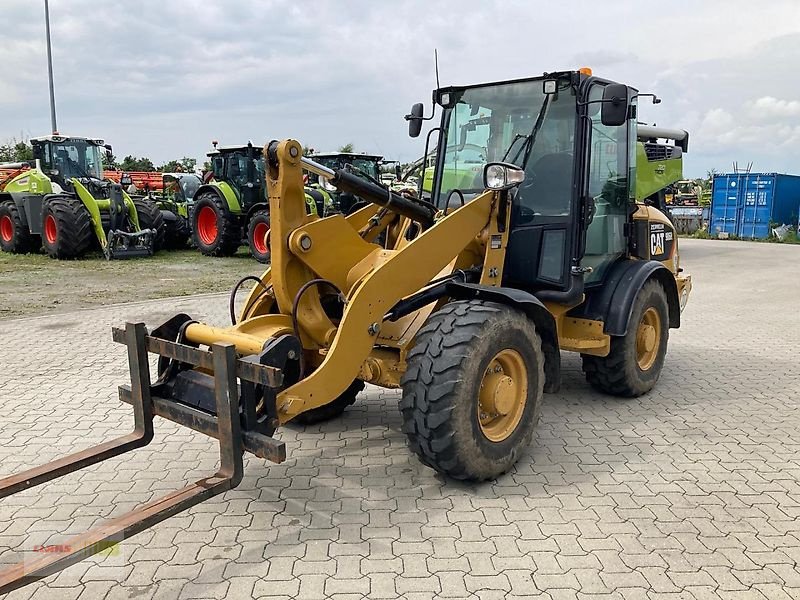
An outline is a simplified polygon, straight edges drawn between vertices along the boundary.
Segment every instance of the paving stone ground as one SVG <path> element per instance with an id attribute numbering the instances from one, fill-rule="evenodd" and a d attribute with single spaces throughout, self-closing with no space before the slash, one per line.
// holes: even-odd
<path id="1" fill-rule="evenodd" d="M 278 434 L 287 443 L 289 459 L 279 466 L 249 456 L 241 486 L 122 543 L 118 556 L 90 559 L 8 595 L 8 599 L 384 598 L 625 598 L 763 598 L 774 600 L 800 597 L 800 358 L 800 247 L 681 239 L 685 268 L 694 274 L 695 287 L 680 330 L 672 330 L 665 370 L 655 391 L 639 399 L 623 400 L 595 394 L 584 382 L 577 357 L 565 354 L 562 392 L 547 396 L 534 444 L 512 472 L 492 483 L 468 486 L 440 478 L 410 455 L 399 427 L 398 393 L 369 388 L 343 418 L 321 426 L 285 428 Z M 0 321 L 0 473 L 9 474 L 128 431 L 132 414 L 116 399 L 116 386 L 127 379 L 126 350 L 110 341 L 110 325 L 140 319 L 153 326 L 178 311 L 224 325 L 227 298 L 208 296 L 125 305 L 42 318 Z M 155 441 L 148 447 L 0 502 L 0 564 L 14 563 L 39 544 L 51 544 L 215 470 L 217 457 L 215 441 L 158 419 Z"/>

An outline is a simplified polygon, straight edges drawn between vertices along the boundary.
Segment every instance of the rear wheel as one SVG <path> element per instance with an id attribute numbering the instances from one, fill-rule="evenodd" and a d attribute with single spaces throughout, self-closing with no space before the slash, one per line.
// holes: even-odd
<path id="1" fill-rule="evenodd" d="M 237 217 L 230 212 L 221 197 L 213 192 L 202 192 L 196 200 L 192 217 L 193 221 L 193 233 L 194 243 L 205 256 L 229 256 L 235 254 L 241 242 L 241 233 Z"/>
<path id="2" fill-rule="evenodd" d="M 261 210 L 254 213 L 251 218 L 248 227 L 248 242 L 251 254 L 259 263 L 270 263 L 270 250 L 266 239 L 270 228 L 269 213 L 265 210 Z"/>
<path id="3" fill-rule="evenodd" d="M 432 315 L 418 333 L 416 342 L 407 359 L 408 365 L 401 382 L 403 395 L 400 405 L 403 419 L 403 431 L 407 434 L 410 447 L 425 464 L 453 478 L 479 481 L 495 478 L 511 468 L 529 445 L 539 416 L 544 382 L 544 359 L 540 338 L 532 322 L 519 311 L 496 303 L 476 301 L 460 301 L 450 303 Z"/>
<path id="4" fill-rule="evenodd" d="M 164 245 L 166 229 L 162 213 L 155 202 L 144 198 L 132 199 L 137 212 L 140 229 L 153 229 L 156 233 L 153 239 L 153 252 L 160 250 Z"/>
<path id="5" fill-rule="evenodd" d="M 293 422 L 304 425 L 309 425 L 328 421 L 339 416 L 345 412 L 346 408 L 354 403 L 358 394 L 364 389 L 365 385 L 363 381 L 359 380 L 355 380 L 342 394 L 330 403 L 299 414 L 293 420 Z"/>
<path id="6" fill-rule="evenodd" d="M 17 253 L 25 253 L 30 252 L 36 249 L 36 237 L 29 230 L 26 224 L 23 223 L 18 208 L 13 200 L 6 200 L 0 203 L 0 249 L 6 252 Z"/>
<path id="7" fill-rule="evenodd" d="M 657 282 L 651 280 L 645 284 L 639 292 L 634 303 L 627 332 L 625 336 L 612 337 L 610 353 L 605 357 L 582 355 L 582 367 L 589 384 L 599 391 L 616 396 L 629 397 L 639 396 L 651 390 L 659 378 L 665 359 L 668 341 L 669 314 L 667 297 L 663 287 Z"/>
<path id="8" fill-rule="evenodd" d="M 45 251 L 51 258 L 64 259 L 74 259 L 84 254 L 96 239 L 89 212 L 78 197 L 62 195 L 49 197 L 45 202 L 43 209 L 43 226 L 42 241 Z"/>

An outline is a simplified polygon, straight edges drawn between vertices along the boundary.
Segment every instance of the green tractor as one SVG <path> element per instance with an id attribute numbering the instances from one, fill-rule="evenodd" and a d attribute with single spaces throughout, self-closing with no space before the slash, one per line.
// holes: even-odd
<path id="1" fill-rule="evenodd" d="M 161 189 L 157 191 L 145 188 L 145 196 L 155 203 L 160 210 L 164 221 L 164 235 L 163 248 L 168 249 L 181 249 L 186 248 L 191 237 L 190 215 L 193 204 L 194 197 L 201 184 L 201 178 L 194 173 L 176 172 L 174 173 L 163 173 Z M 123 174 L 121 180 L 123 186 L 132 183 L 130 177 Z M 132 199 L 137 197 L 131 194 Z"/>
<path id="2" fill-rule="evenodd" d="M 0 190 L 0 246 L 3 251 L 17 253 L 35 252 L 42 246 L 50 257 L 58 259 L 75 259 L 98 245 L 108 260 L 152 255 L 162 244 L 164 235 L 163 216 L 155 203 L 146 198 L 132 199 L 120 185 L 103 178 L 102 153 L 111 151 L 111 147 L 99 139 L 54 134 L 32 139 L 34 158 L 29 169 L 23 170 L 4 184 Z"/>
<path id="3" fill-rule="evenodd" d="M 330 152 L 326 153 L 315 153 L 310 157 L 316 162 L 334 171 L 345 168 L 351 170 L 356 174 L 369 181 L 381 185 L 381 166 L 385 163 L 382 156 L 357 153 Z M 340 191 L 325 180 L 314 174 L 309 174 L 309 188 L 318 187 L 330 194 L 335 212 L 339 212 L 347 215 L 354 211 L 354 207 L 359 208 L 366 205 L 365 201 L 350 193 Z M 320 216 L 326 216 L 331 210 L 325 210 L 325 214 L 320 212 Z"/>
<path id="4" fill-rule="evenodd" d="M 262 150 L 249 143 L 245 146 L 215 147 L 215 151 L 208 154 L 211 161 L 213 179 L 201 185 L 195 193 L 191 217 L 194 244 L 203 254 L 209 256 L 229 256 L 235 254 L 245 238 L 252 254 L 260 262 L 269 262 L 269 250 L 266 243 L 266 236 L 269 230 L 269 208 L 266 196 Z"/>

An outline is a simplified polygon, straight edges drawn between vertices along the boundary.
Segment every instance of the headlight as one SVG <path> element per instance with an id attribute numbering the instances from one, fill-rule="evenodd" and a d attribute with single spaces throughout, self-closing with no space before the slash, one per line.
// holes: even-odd
<path id="1" fill-rule="evenodd" d="M 489 163 L 484 168 L 484 184 L 487 189 L 496 190 L 500 190 L 509 189 L 520 184 L 524 181 L 525 175 L 524 171 L 515 165 L 507 163 Z"/>

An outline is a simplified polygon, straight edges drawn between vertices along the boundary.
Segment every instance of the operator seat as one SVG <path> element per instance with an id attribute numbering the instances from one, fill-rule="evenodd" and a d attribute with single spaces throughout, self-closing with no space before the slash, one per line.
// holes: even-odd
<path id="1" fill-rule="evenodd" d="M 569 214 L 572 197 L 573 157 L 569 152 L 547 154 L 539 158 L 533 165 L 529 165 L 526 169 L 526 179 L 530 178 L 530 182 L 521 186 L 518 200 L 521 206 L 533 211 L 536 215 L 557 216 Z"/>

